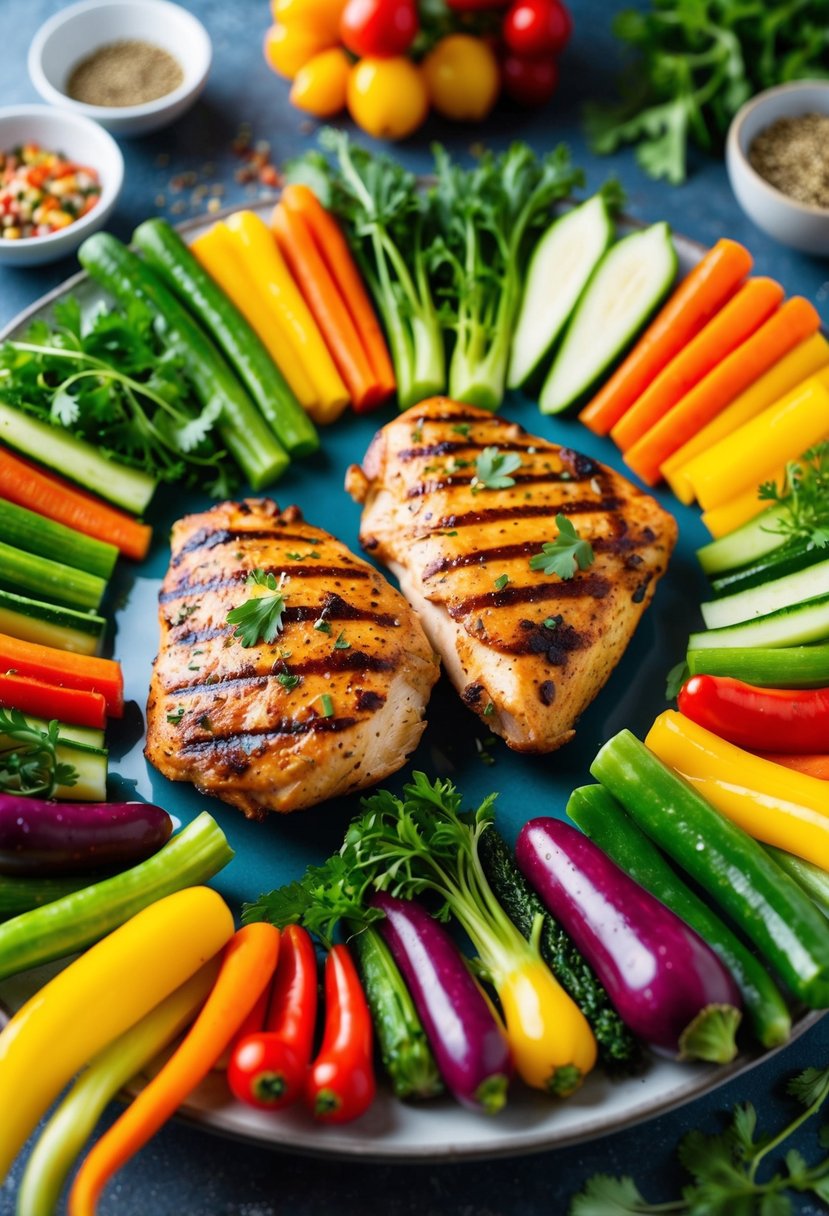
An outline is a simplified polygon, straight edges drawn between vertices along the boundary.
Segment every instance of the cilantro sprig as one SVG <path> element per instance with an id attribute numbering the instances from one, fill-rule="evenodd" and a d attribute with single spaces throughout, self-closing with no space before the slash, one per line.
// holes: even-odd
<path id="1" fill-rule="evenodd" d="M 518 453 L 502 452 L 497 446 L 491 445 L 484 448 L 477 458 L 475 464 L 475 473 L 472 483 L 472 492 L 477 493 L 484 489 L 495 490 L 515 486 L 515 480 L 511 475 L 521 467 L 522 461 Z"/>
<path id="2" fill-rule="evenodd" d="M 689 1132 L 679 1144 L 678 1159 L 691 1178 L 679 1201 L 656 1204 L 648 1203 L 631 1177 L 614 1178 L 606 1175 L 595 1175 L 572 1201 L 568 1216 L 646 1216 L 669 1212 L 682 1216 L 789 1216 L 793 1213 L 792 1193 L 810 1194 L 829 1204 L 829 1156 L 810 1166 L 801 1153 L 791 1148 L 785 1155 L 782 1167 L 761 1180 L 760 1170 L 797 1130 L 819 1112 L 829 1096 L 829 1067 L 807 1069 L 790 1080 L 786 1092 L 805 1108 L 776 1134 L 759 1134 L 756 1110 L 751 1103 L 734 1106 L 728 1126 L 719 1134 L 709 1135 L 697 1130 Z M 818 1134 L 822 1148 L 829 1148 L 829 1134 L 825 1125 Z"/>
<path id="3" fill-rule="evenodd" d="M 45 798 L 51 797 L 59 786 L 73 787 L 78 781 L 78 773 L 75 767 L 59 760 L 57 752 L 59 741 L 59 721 L 51 720 L 45 730 L 32 726 L 18 709 L 0 710 L 0 792 Z"/>
<path id="4" fill-rule="evenodd" d="M 554 542 L 544 542 L 540 553 L 533 556 L 529 563 L 531 569 L 549 575 L 556 575 L 565 580 L 571 579 L 578 570 L 585 570 L 595 561 L 594 550 L 588 541 L 580 537 L 578 531 L 569 518 L 562 514 L 558 514 L 555 521 L 559 533 Z"/>
<path id="5" fill-rule="evenodd" d="M 829 441 L 824 441 L 802 454 L 801 459 L 788 462 L 782 488 L 773 480 L 759 486 L 759 498 L 781 508 L 775 520 L 767 530 L 783 535 L 789 542 L 804 541 L 818 548 L 829 547 Z"/>
<path id="6" fill-rule="evenodd" d="M 257 594 L 229 611 L 226 619 L 229 624 L 236 626 L 233 636 L 239 639 L 243 647 L 250 648 L 261 642 L 272 643 L 282 629 L 282 617 L 286 607 L 284 597 L 273 574 L 267 573 L 259 567 L 247 574 L 246 586 L 259 588 L 274 594 Z"/>

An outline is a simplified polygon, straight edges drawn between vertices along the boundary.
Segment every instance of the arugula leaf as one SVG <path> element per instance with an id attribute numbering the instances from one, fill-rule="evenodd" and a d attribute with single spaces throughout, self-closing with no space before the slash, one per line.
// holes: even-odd
<path id="1" fill-rule="evenodd" d="M 544 542 L 541 553 L 534 555 L 529 562 L 530 569 L 550 575 L 555 574 L 565 580 L 571 579 L 579 569 L 584 571 L 595 561 L 595 554 L 589 542 L 580 537 L 577 530 L 569 518 L 562 514 L 558 514 L 555 521 L 558 529 L 558 536 L 554 542 Z"/>
<path id="2" fill-rule="evenodd" d="M 49 722 L 45 731 L 30 725 L 22 712 L 16 709 L 0 709 L 0 792 L 34 797 L 51 798 L 58 786 L 75 786 L 79 775 L 75 767 L 58 759 L 57 752 L 59 741 L 59 723 L 56 719 Z"/>
<path id="3" fill-rule="evenodd" d="M 471 487 L 474 494 L 483 489 L 495 490 L 515 486 L 515 480 L 511 475 L 521 467 L 522 459 L 517 453 L 501 452 L 497 446 L 492 445 L 484 448 L 477 458 L 475 464 L 475 474 Z"/>
<path id="4" fill-rule="evenodd" d="M 246 581 L 246 586 L 256 586 L 275 593 L 255 596 L 232 609 L 227 614 L 227 623 L 237 626 L 232 636 L 239 638 L 243 647 L 250 648 L 261 642 L 272 643 L 282 628 L 282 617 L 286 606 L 282 592 L 278 589 L 276 580 L 273 574 L 267 573 L 259 567 L 248 574 Z"/>

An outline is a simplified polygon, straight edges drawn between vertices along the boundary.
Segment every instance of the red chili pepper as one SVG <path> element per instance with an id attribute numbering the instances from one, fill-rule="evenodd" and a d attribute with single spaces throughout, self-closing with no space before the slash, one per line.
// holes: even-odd
<path id="1" fill-rule="evenodd" d="M 683 686 L 678 696 L 678 708 L 683 715 L 722 738 L 739 746 L 755 751 L 804 754 L 829 752 L 829 689 L 790 690 L 755 687 L 729 677 L 700 675 L 691 677 Z"/>
<path id="2" fill-rule="evenodd" d="M 238 1036 L 228 1065 L 227 1078 L 230 1087 L 236 1098 L 260 1109 L 273 1110 L 280 1109 L 294 1102 L 303 1090 L 312 1052 L 317 1003 L 317 979 L 316 956 L 310 936 L 299 926 L 292 925 L 283 930 L 280 955 L 266 1016 L 263 1008 L 258 1022 L 250 1025 L 247 1034 Z"/>
<path id="3" fill-rule="evenodd" d="M 375 1083 L 372 1054 L 372 1028 L 371 1017 L 356 969 L 346 946 L 336 945 L 326 958 L 325 979 L 326 1021 L 321 1049 L 311 1068 L 306 1088 L 306 1103 L 321 1122 L 344 1123 L 364 1113 L 372 1102 L 375 1092 Z"/>

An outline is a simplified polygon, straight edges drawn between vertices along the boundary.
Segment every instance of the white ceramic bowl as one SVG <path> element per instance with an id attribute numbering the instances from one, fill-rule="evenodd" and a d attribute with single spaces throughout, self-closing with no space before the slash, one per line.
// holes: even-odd
<path id="1" fill-rule="evenodd" d="M 34 142 L 46 149 L 63 153 L 70 159 L 87 165 L 98 172 L 102 190 L 97 204 L 85 215 L 64 229 L 48 235 L 12 240 L 0 239 L 0 264 L 23 266 L 45 263 L 68 255 L 74 251 L 85 237 L 103 226 L 114 209 L 123 184 L 124 164 L 120 149 L 111 136 L 96 123 L 82 116 L 45 106 L 33 105 L 0 108 L 0 150 L 7 151 L 22 143 Z"/>
<path id="2" fill-rule="evenodd" d="M 36 89 L 45 100 L 97 121 L 118 136 L 132 136 L 143 134 L 169 124 L 191 107 L 205 86 L 212 59 L 212 45 L 206 30 L 199 20 L 185 9 L 166 0 L 81 0 L 81 2 L 60 10 L 39 29 L 31 43 L 28 60 L 29 74 Z M 145 41 L 166 51 L 176 59 L 182 68 L 184 79 L 178 88 L 156 100 L 139 105 L 120 107 L 94 106 L 71 99 L 65 92 L 73 68 L 101 46 L 124 40 Z"/>
<path id="3" fill-rule="evenodd" d="M 796 117 L 809 113 L 829 114 L 829 81 L 814 80 L 789 83 L 760 93 L 741 108 L 731 123 L 726 143 L 726 164 L 732 188 L 743 210 L 762 230 L 782 243 L 808 253 L 829 256 L 829 209 L 804 204 L 789 197 L 767 182 L 751 165 L 748 158 L 749 149 L 756 136 L 778 119 Z"/>

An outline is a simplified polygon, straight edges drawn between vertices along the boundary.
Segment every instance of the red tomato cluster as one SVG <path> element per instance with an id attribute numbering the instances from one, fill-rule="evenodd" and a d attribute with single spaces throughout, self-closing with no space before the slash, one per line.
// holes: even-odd
<path id="1" fill-rule="evenodd" d="M 270 0 L 275 23 L 265 35 L 265 55 L 272 69 L 293 81 L 290 96 L 294 106 L 321 119 L 329 118 L 347 108 L 356 124 L 378 138 L 401 139 L 413 133 L 425 119 L 431 106 L 444 116 L 457 121 L 480 121 L 488 115 L 502 91 L 519 103 L 534 107 L 547 102 L 558 84 L 558 58 L 571 35 L 571 16 L 560 0 L 447 0 L 421 8 L 416 0 Z"/>

